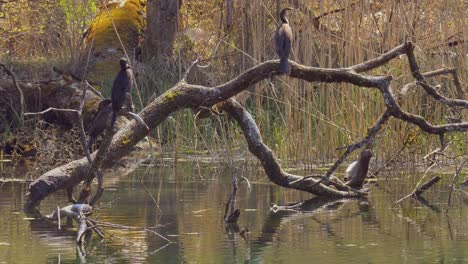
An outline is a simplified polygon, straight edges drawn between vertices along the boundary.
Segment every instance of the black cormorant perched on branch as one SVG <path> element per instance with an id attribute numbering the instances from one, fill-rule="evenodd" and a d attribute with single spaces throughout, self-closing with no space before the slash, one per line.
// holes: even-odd
<path id="1" fill-rule="evenodd" d="M 104 131 L 113 112 L 111 100 L 109 99 L 105 99 L 99 103 L 98 110 L 98 111 L 93 118 L 93 119 L 88 127 L 87 131 L 89 136 L 89 139 L 87 144 L 89 149 L 91 150 L 93 144 L 97 136 L 98 136 Z"/>
<path id="2" fill-rule="evenodd" d="M 112 119 L 112 126 L 116 122 L 117 115 L 124 105 L 126 105 L 126 110 L 132 112 L 133 112 L 133 103 L 131 97 L 131 92 L 134 80 L 133 79 L 133 73 L 129 66 L 128 61 L 124 58 L 120 58 L 120 70 L 113 83 L 111 96 L 112 102 L 112 108 L 113 112 Z"/>
<path id="3" fill-rule="evenodd" d="M 285 74 L 290 74 L 290 70 L 288 60 L 291 49 L 293 38 L 292 30 L 291 30 L 288 19 L 286 17 L 286 11 L 295 9 L 288 7 L 283 9 L 280 13 L 281 24 L 278 27 L 275 33 L 275 37 L 276 51 L 280 59 L 280 71 Z"/>

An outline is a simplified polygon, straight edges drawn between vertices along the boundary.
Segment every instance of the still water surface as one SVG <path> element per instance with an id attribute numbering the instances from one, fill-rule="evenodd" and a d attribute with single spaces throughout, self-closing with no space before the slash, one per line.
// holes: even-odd
<path id="1" fill-rule="evenodd" d="M 60 232 L 55 224 L 29 218 L 21 210 L 26 192 L 26 184 L 4 184 L 0 186 L 0 263 L 237 263 L 468 263 L 468 201 L 456 198 L 449 214 L 445 215 L 448 175 L 447 180 L 425 194 L 430 205 L 426 206 L 411 199 L 392 209 L 392 203 L 408 191 L 401 182 L 414 180 L 420 176 L 394 175 L 388 182 L 380 181 L 373 186 L 368 201 L 345 200 L 329 201 L 315 198 L 306 202 L 300 212 L 290 211 L 273 212 L 269 210 L 271 203 L 283 204 L 314 198 L 309 194 L 280 188 L 269 183 L 260 171 L 258 176 L 251 176 L 252 188 L 249 192 L 245 183 L 240 184 L 237 204 L 241 211 L 238 227 L 227 228 L 223 222 L 224 204 L 231 192 L 230 173 L 210 170 L 198 170 L 192 164 L 178 165 L 177 170 L 169 167 L 149 168 L 142 166 L 128 176 L 107 175 L 105 182 L 106 191 L 99 205 L 101 209 L 93 216 L 102 221 L 137 227 L 156 227 L 156 231 L 173 242 L 169 244 L 154 233 L 141 230 L 128 230 L 105 228 L 107 237 L 103 242 L 95 236 L 86 247 L 88 256 L 79 256 L 75 243 L 76 229 L 67 226 Z M 57 193 L 43 201 L 39 209 L 44 214 L 50 213 L 65 200 L 65 193 Z M 160 201 L 161 214 L 142 185 L 140 178 L 155 199 Z M 238 231 L 247 227 L 250 232 L 242 238 Z"/>

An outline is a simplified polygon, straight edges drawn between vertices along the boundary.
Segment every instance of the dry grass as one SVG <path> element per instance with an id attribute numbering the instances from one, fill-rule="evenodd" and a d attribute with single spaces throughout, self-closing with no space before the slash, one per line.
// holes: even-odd
<path id="1" fill-rule="evenodd" d="M 417 46 L 416 55 L 423 72 L 445 67 L 457 67 L 463 87 L 467 87 L 467 43 L 449 47 L 448 43 L 466 38 L 468 25 L 468 7 L 465 1 L 446 1 L 440 0 L 402 1 L 390 0 L 370 1 L 348 0 L 327 0 L 321 1 L 291 0 L 289 4 L 300 9 L 290 15 L 291 26 L 295 35 L 292 59 L 304 64 L 323 67 L 346 67 L 377 56 L 407 40 L 413 41 Z M 255 117 L 265 141 L 283 161 L 293 164 L 309 164 L 333 159 L 341 153 L 335 149 L 356 141 L 365 135 L 367 130 L 383 111 L 384 105 L 379 92 L 346 84 L 330 84 L 308 83 L 283 76 L 250 88 L 250 97 L 246 104 Z M 146 102 L 168 89 L 179 79 L 184 68 L 200 54 L 204 60 L 201 64 L 210 66 L 196 69 L 189 77 L 189 82 L 215 85 L 226 81 L 259 62 L 275 58 L 273 35 L 276 25 L 276 0 L 235 1 L 235 17 L 233 31 L 226 32 L 224 28 L 224 5 L 217 1 L 188 0 L 184 2 L 179 23 L 180 31 L 174 47 L 174 63 L 170 65 L 148 63 L 139 67 L 139 86 Z M 199 120 L 195 120 L 193 111 L 185 111 L 175 115 L 162 124 L 153 135 L 166 145 L 166 149 L 176 154 L 180 151 L 203 152 L 213 155 L 224 153 L 229 157 L 246 150 L 244 140 L 236 125 L 222 117 Z M 392 119 L 378 137 L 376 147 L 377 159 L 387 159 L 402 151 L 403 159 L 419 163 L 422 156 L 437 146 L 439 140 L 434 136 L 426 136 L 415 127 Z M 401 103 L 404 109 L 423 116 L 433 123 L 446 123 L 444 116 L 449 115 L 447 109 L 434 101 L 416 86 Z M 413 81 L 406 59 L 395 60 L 371 74 L 392 74 L 396 84 L 393 88 L 397 92 L 407 83 Z M 441 92 L 447 97 L 456 97 L 456 91 L 450 77 L 439 77 L 430 80 L 434 84 L 441 84 Z M 450 135 L 454 141 L 452 150 L 458 154 L 466 154 L 467 133 Z M 321 17 L 317 28 L 314 18 L 336 9 L 343 10 Z"/>

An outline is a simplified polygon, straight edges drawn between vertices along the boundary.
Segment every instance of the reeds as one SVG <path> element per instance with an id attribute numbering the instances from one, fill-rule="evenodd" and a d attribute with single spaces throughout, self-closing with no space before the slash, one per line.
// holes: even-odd
<path id="1" fill-rule="evenodd" d="M 467 7 L 464 1 L 444 1 L 440 0 L 404 1 L 391 0 L 373 1 L 339 0 L 307 1 L 282 1 L 282 7 L 293 5 L 299 10 L 290 14 L 290 22 L 295 36 L 292 59 L 303 64 L 320 67 L 347 67 L 374 57 L 410 39 L 417 45 L 416 53 L 422 72 L 448 67 L 457 67 L 463 87 L 467 87 L 467 44 L 460 44 L 467 36 Z M 265 141 L 285 163 L 307 167 L 320 161 L 327 162 L 341 154 L 336 148 L 350 144 L 363 137 L 384 109 L 383 99 L 378 91 L 346 84 L 332 84 L 308 83 L 281 75 L 249 88 L 250 97 L 246 104 L 256 119 Z M 225 7 L 221 1 L 203 1 L 189 0 L 184 2 L 181 11 L 179 36 L 176 42 L 173 62 L 164 65 L 148 62 L 139 68 L 138 83 L 145 103 L 163 93 L 178 81 L 184 68 L 199 55 L 205 60 L 201 62 L 210 66 L 193 70 L 188 81 L 208 85 L 215 85 L 231 79 L 252 66 L 275 57 L 273 35 L 276 25 L 276 0 L 244 0 L 234 1 L 234 24 L 228 33 L 224 27 Z M 246 151 L 244 140 L 237 126 L 225 117 L 215 116 L 209 119 L 195 120 L 195 112 L 187 110 L 176 114 L 162 124 L 152 135 L 160 140 L 166 150 L 215 155 L 226 154 L 229 158 Z M 393 119 L 377 137 L 375 154 L 378 159 L 387 159 L 399 153 L 416 162 L 420 162 L 422 156 L 437 146 L 438 137 L 423 134 L 415 127 Z M 418 87 L 413 87 L 401 103 L 404 109 L 423 116 L 433 123 L 446 123 L 445 116 L 449 115 L 448 110 L 428 96 Z M 392 75 L 395 83 L 392 87 L 396 95 L 405 84 L 414 81 L 404 56 L 376 70 L 372 74 Z M 430 79 L 431 84 L 441 84 L 441 93 L 448 97 L 458 97 L 450 76 Z M 449 135 L 457 145 L 456 151 L 466 154 L 467 133 Z"/>

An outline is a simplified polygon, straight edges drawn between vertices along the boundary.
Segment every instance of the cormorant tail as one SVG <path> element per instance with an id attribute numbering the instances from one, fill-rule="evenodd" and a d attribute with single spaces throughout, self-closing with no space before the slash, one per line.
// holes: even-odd
<path id="1" fill-rule="evenodd" d="M 116 123 L 117 116 L 117 112 L 113 111 L 112 113 L 111 126 L 112 127 L 114 127 L 115 121 Z"/>
<path id="2" fill-rule="evenodd" d="M 280 71 L 285 74 L 290 74 L 290 69 L 288 59 L 283 57 L 284 58 L 280 58 Z"/>
<path id="3" fill-rule="evenodd" d="M 87 144 L 88 148 L 91 153 L 92 150 L 92 146 L 94 142 L 95 138 L 92 136 L 90 136 Z"/>

